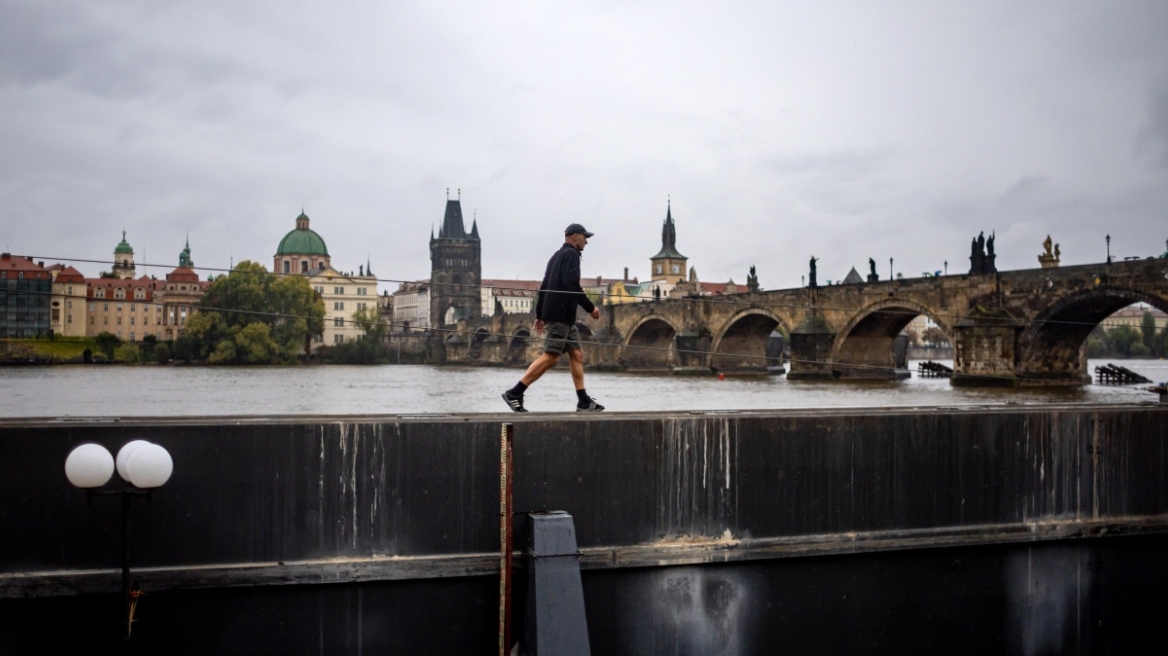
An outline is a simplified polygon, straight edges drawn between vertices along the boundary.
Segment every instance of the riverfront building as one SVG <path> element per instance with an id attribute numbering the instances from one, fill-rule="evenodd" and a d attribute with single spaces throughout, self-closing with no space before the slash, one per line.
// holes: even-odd
<path id="1" fill-rule="evenodd" d="M 368 316 L 373 319 L 378 313 L 377 281 L 371 272 L 362 268 L 357 275 L 339 272 L 330 266 L 307 273 L 310 284 L 324 301 L 325 311 L 324 330 L 322 334 L 313 336 L 313 346 L 338 344 L 362 338 L 365 334 L 363 327 L 353 322 L 353 315 L 358 311 L 373 310 Z"/>
<path id="2" fill-rule="evenodd" d="M 538 290 L 542 282 L 541 280 L 523 280 L 487 279 L 482 281 L 481 294 L 481 316 L 492 316 L 498 306 L 504 314 L 514 314 L 529 313 L 534 310 Z"/>
<path id="3" fill-rule="evenodd" d="M 406 332 L 412 330 L 424 330 L 430 328 L 430 289 L 429 280 L 402 283 L 393 295 L 391 305 L 392 313 L 391 332 Z"/>
<path id="4" fill-rule="evenodd" d="M 50 298 L 52 294 L 52 276 L 42 263 L 34 262 L 31 258 L 3 253 L 0 257 L 0 338 L 27 338 L 48 337 L 50 330 Z"/>
<path id="5" fill-rule="evenodd" d="M 86 319 L 87 315 L 86 284 L 83 274 L 74 267 L 59 264 L 48 267 L 53 279 L 50 313 L 50 327 L 52 334 L 70 337 L 82 337 L 86 335 L 87 329 Z"/>

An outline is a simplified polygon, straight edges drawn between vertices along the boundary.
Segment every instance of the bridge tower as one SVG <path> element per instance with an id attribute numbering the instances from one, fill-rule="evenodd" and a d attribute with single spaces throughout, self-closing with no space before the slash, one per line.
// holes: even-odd
<path id="1" fill-rule="evenodd" d="M 659 252 L 651 258 L 651 281 L 663 281 L 675 284 L 686 282 L 687 266 L 687 258 L 678 252 L 676 246 L 676 230 L 671 214 L 670 204 L 667 202 L 667 214 L 662 231 L 662 246 Z"/>
<path id="2" fill-rule="evenodd" d="M 478 286 L 481 280 L 481 243 L 475 220 L 469 233 L 465 230 L 459 197 L 453 200 L 447 198 L 444 218 L 437 237 L 431 234 L 430 246 L 431 256 L 430 323 L 433 328 L 452 325 L 459 321 L 478 317 L 481 313 L 481 294 Z"/>

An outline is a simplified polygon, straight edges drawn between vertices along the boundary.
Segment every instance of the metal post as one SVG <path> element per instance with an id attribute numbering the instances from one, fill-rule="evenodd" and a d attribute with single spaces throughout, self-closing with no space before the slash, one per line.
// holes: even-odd
<path id="1" fill-rule="evenodd" d="M 501 429 L 500 454 L 500 534 L 499 635 L 498 652 L 499 656 L 508 656 L 512 645 L 511 620 L 513 516 L 512 510 L 513 490 L 513 423 L 503 423 Z"/>
<path id="2" fill-rule="evenodd" d="M 131 501 L 131 495 L 124 492 L 121 496 L 122 516 L 122 589 L 125 604 L 126 618 L 126 629 L 124 639 L 129 640 L 131 636 L 131 604 L 129 554 L 129 520 Z"/>

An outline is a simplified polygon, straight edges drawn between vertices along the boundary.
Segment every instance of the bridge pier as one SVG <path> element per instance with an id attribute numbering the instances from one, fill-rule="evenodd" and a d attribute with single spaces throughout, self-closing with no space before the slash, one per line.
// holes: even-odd
<path id="1" fill-rule="evenodd" d="M 829 380 L 837 378 L 833 373 L 833 367 L 830 358 L 836 335 L 835 331 L 821 314 L 811 313 L 790 332 L 791 343 L 790 370 L 787 375 L 788 380 Z"/>
<path id="2" fill-rule="evenodd" d="M 1020 386 L 1077 386 L 1090 384 L 1091 379 L 1087 371 L 1085 345 L 1079 344 L 1061 349 L 1045 349 L 1039 358 L 1026 357 L 1018 345 L 1025 323 L 1013 318 L 976 318 L 963 321 L 954 326 L 954 373 L 950 379 L 953 386 L 1011 387 Z"/>

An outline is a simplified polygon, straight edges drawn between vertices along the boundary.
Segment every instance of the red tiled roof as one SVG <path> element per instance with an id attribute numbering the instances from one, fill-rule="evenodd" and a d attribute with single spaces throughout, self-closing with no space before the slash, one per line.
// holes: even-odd
<path id="1" fill-rule="evenodd" d="M 94 289 L 101 288 L 107 290 L 102 300 L 134 300 L 133 295 L 135 290 L 140 289 L 145 290 L 145 300 L 151 300 L 155 287 L 155 281 L 144 276 L 138 279 L 92 278 L 85 279 L 87 290 L 87 297 L 91 299 L 96 298 Z M 124 288 L 127 296 L 123 299 L 115 299 L 113 291 L 119 287 Z"/>
<path id="2" fill-rule="evenodd" d="M 41 264 L 37 263 L 30 258 L 22 256 L 15 256 L 5 253 L 0 256 L 0 271 L 7 272 L 9 277 L 15 277 L 17 273 L 24 272 L 26 278 L 37 279 L 44 278 L 46 279 L 51 277 L 51 273 Z"/>
<path id="3" fill-rule="evenodd" d="M 84 283 L 85 279 L 82 273 L 73 267 L 57 264 L 50 268 L 50 270 L 56 270 L 59 266 L 59 272 L 55 280 L 56 282 L 65 283 Z"/>
<path id="4" fill-rule="evenodd" d="M 169 282 L 199 282 L 199 278 L 198 274 L 188 267 L 180 267 L 175 268 L 171 273 L 166 274 L 166 280 Z"/>

